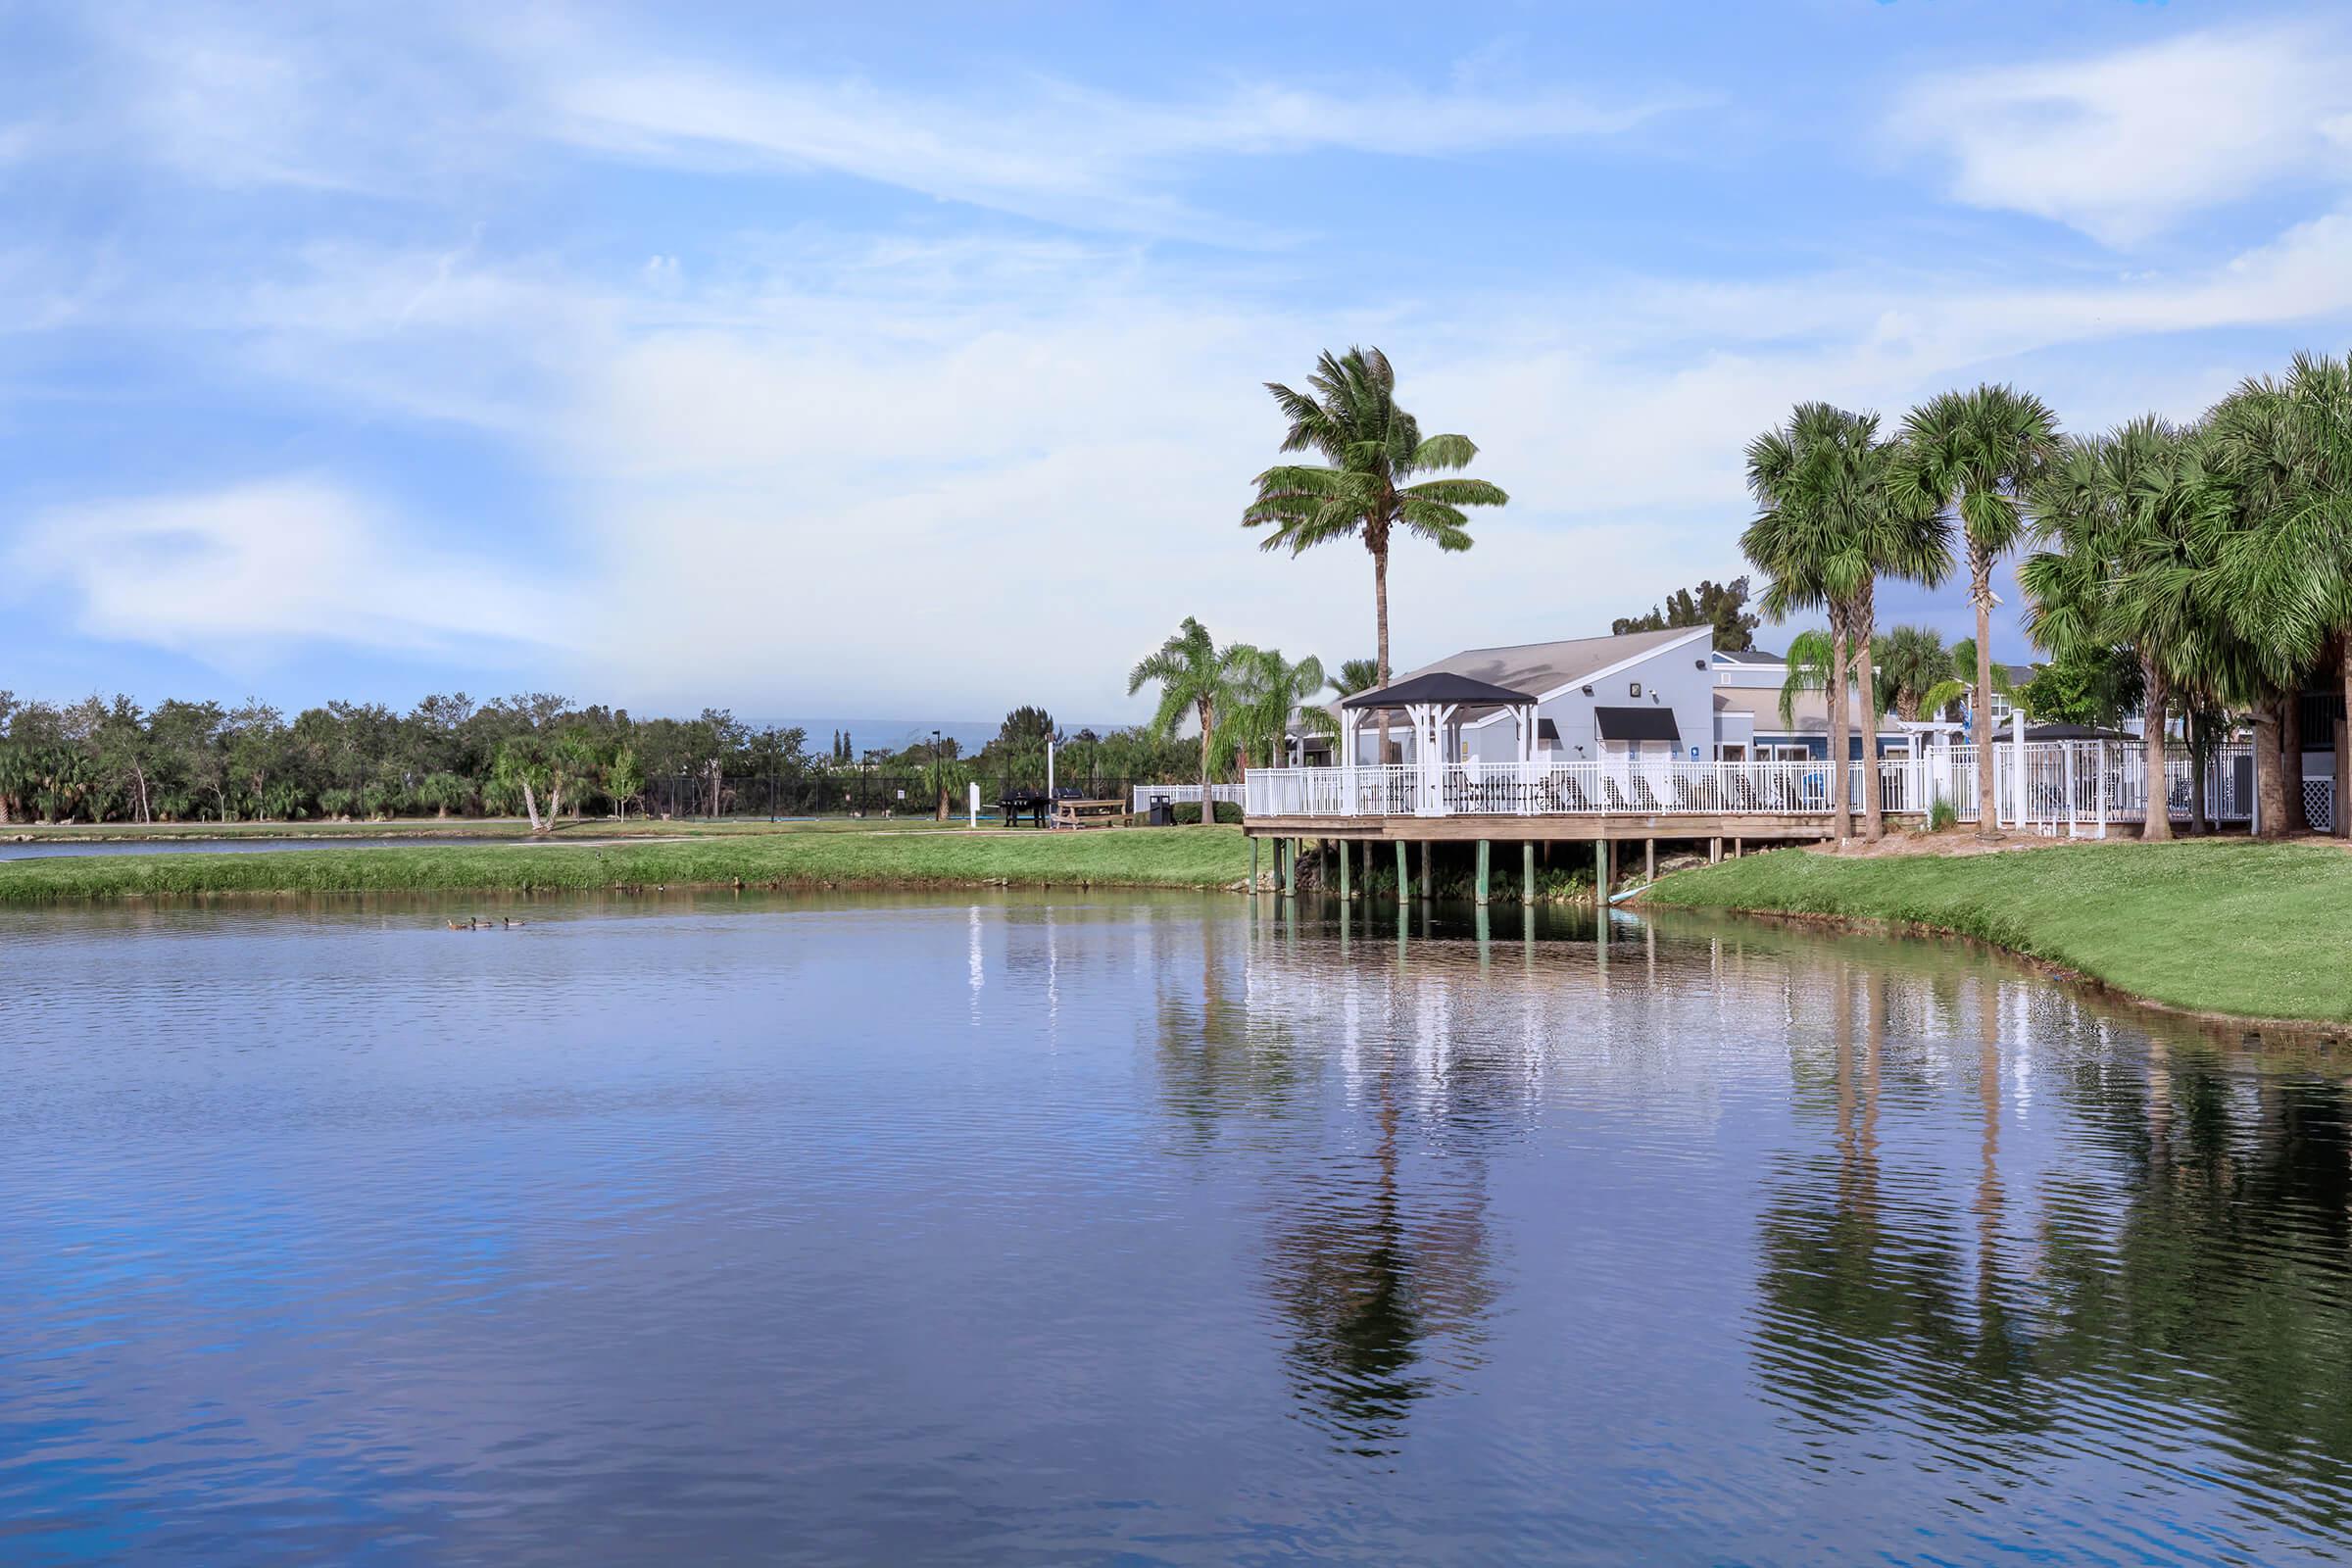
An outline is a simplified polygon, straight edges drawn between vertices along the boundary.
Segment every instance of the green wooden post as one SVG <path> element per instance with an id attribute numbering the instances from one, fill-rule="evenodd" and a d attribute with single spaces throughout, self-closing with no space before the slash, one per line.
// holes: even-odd
<path id="1" fill-rule="evenodd" d="M 1259 840 L 1253 836 L 1250 840 L 1250 888 L 1253 895 L 1258 891 L 1260 870 L 1259 848 Z"/>
<path id="2" fill-rule="evenodd" d="M 1421 847 L 1421 875 L 1418 895 L 1425 900 L 1434 898 L 1434 879 L 1432 867 L 1433 848 L 1431 841 L 1423 840 Z"/>
<path id="3" fill-rule="evenodd" d="M 1350 842 L 1344 839 L 1338 841 L 1339 864 L 1339 895 L 1344 904 L 1351 900 L 1350 875 Z"/>
<path id="4" fill-rule="evenodd" d="M 1402 902 L 1411 898 L 1411 881 L 1409 867 L 1409 846 L 1405 841 L 1397 840 L 1396 845 L 1398 899 Z"/>
<path id="5" fill-rule="evenodd" d="M 1475 903 L 1483 907 L 1489 903 L 1490 885 L 1491 841 L 1482 839 L 1477 842 Z"/>
<path id="6" fill-rule="evenodd" d="M 1522 870 L 1523 889 L 1522 904 L 1532 906 L 1536 901 L 1536 884 L 1535 846 L 1532 841 L 1523 842 Z"/>
<path id="7" fill-rule="evenodd" d="M 1596 903 L 1605 906 L 1609 890 L 1609 866 L 1608 840 L 1596 838 L 1594 846 L 1594 874 Z"/>
<path id="8" fill-rule="evenodd" d="M 1297 888 L 1298 864 L 1301 841 L 1295 838 L 1283 840 L 1286 849 L 1281 858 L 1282 894 L 1285 899 L 1295 899 Z"/>

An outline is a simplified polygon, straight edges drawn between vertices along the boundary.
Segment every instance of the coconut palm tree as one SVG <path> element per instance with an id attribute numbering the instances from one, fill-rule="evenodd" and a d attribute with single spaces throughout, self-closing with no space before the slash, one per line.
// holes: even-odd
<path id="1" fill-rule="evenodd" d="M 1937 584 L 1950 565 L 1944 530 L 1936 508 L 1900 504 L 1888 481 L 1896 453 L 1877 437 L 1878 417 L 1816 403 L 1797 406 L 1786 426 L 1765 432 L 1748 445 L 1747 483 L 1761 510 L 1742 536 L 1742 548 L 1766 580 L 1759 605 L 1776 622 L 1798 611 L 1826 610 L 1831 621 L 1827 678 L 1832 777 L 1839 781 L 1832 791 L 1833 831 L 1841 840 L 1850 830 L 1845 775 L 1848 668 L 1866 695 L 1861 707 L 1862 755 L 1871 764 L 1863 794 L 1866 836 L 1875 842 L 1883 833 L 1883 802 L 1876 775 L 1878 704 L 1870 652 L 1877 581 L 1884 575 Z"/>
<path id="2" fill-rule="evenodd" d="M 2186 684 L 2217 530 L 2202 459 L 2200 432 L 2179 430 L 2150 416 L 2102 436 L 2072 439 L 2035 488 L 2034 538 L 2039 547 L 2020 566 L 2020 580 L 2028 598 L 2026 629 L 2036 644 L 2058 655 L 2124 649 L 2138 661 L 2143 687 L 2143 770 L 2148 808 L 2140 836 L 2151 841 L 2171 839 L 2166 724 L 2176 671 Z"/>
<path id="3" fill-rule="evenodd" d="M 1997 833 L 1994 763 L 1987 702 L 1994 683 L 1990 650 L 1990 611 L 1997 602 L 1991 586 L 1992 568 L 2024 533 L 2023 500 L 2058 450 L 2057 418 L 2038 398 L 2005 385 L 1985 385 L 1968 392 L 1946 392 L 1914 409 L 1906 418 L 1900 457 L 1890 481 L 1899 505 L 1955 511 L 1965 538 L 1976 625 L 1977 663 L 1972 733 L 1977 742 L 1979 785 L 1979 838 L 1991 840 Z"/>
<path id="4" fill-rule="evenodd" d="M 1156 651 L 1138 662 L 1131 672 L 1128 690 L 1131 697 L 1148 683 L 1158 683 L 1161 698 L 1150 728 L 1163 740 L 1186 715 L 1196 717 L 1200 730 L 1201 825 L 1213 825 L 1214 812 L 1211 801 L 1214 732 L 1221 712 L 1231 706 L 1243 662 L 1250 653 L 1245 644 L 1221 650 L 1196 617 L 1186 616 L 1179 630 Z"/>
<path id="5" fill-rule="evenodd" d="M 1375 582 L 1378 685 L 1388 685 L 1391 673 L 1387 580 L 1391 546 L 1398 530 L 1434 542 L 1442 551 L 1458 552 L 1472 547 L 1464 508 L 1502 506 L 1509 497 L 1489 481 L 1460 477 L 1412 480 L 1414 474 L 1464 469 L 1478 450 L 1465 435 L 1422 436 L 1417 420 L 1395 402 L 1395 370 L 1378 348 L 1351 348 L 1344 355 L 1321 354 L 1304 394 L 1280 383 L 1265 383 L 1290 422 L 1281 449 L 1284 453 L 1317 452 L 1325 465 L 1281 464 L 1256 476 L 1257 498 L 1243 514 L 1244 527 L 1271 526 L 1261 548 L 1288 550 L 1295 556 L 1329 540 L 1356 536 L 1373 559 Z"/>

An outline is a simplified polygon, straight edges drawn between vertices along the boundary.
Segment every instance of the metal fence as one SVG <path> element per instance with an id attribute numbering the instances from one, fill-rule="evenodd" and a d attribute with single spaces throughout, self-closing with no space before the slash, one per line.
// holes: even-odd
<path id="1" fill-rule="evenodd" d="M 1171 805 L 1200 805 L 1203 787 L 1197 783 L 1187 784 L 1138 784 L 1132 787 L 1132 809 L 1139 813 L 1147 812 L 1153 799 L 1164 799 Z M 1244 784 L 1234 783 L 1208 785 L 1211 801 L 1222 804 L 1244 804 Z"/>

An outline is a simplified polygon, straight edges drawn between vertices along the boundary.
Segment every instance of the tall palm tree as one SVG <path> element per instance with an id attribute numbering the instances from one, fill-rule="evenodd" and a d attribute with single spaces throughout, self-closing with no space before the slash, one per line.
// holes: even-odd
<path id="1" fill-rule="evenodd" d="M 1850 830 L 1845 775 L 1848 664 L 1866 697 L 1860 705 L 1866 786 L 1863 793 L 1866 836 L 1874 842 L 1883 834 L 1883 802 L 1876 771 L 1878 704 L 1870 651 L 1877 580 L 1884 575 L 1936 584 L 1949 568 L 1948 546 L 1937 509 L 1903 502 L 1890 486 L 1895 447 L 1878 439 L 1878 417 L 1814 403 L 1797 406 L 1786 426 L 1762 433 L 1747 448 L 1747 480 L 1760 512 L 1742 535 L 1742 548 L 1766 580 L 1759 604 L 1776 622 L 1799 611 L 1826 610 L 1831 620 L 1829 688 L 1833 831 L 1841 840 Z"/>
<path id="2" fill-rule="evenodd" d="M 1294 556 L 1338 537 L 1358 537 L 1372 558 L 1375 577 L 1378 685 L 1389 685 L 1391 672 L 1387 580 L 1391 545 L 1397 529 L 1431 541 L 1446 553 L 1468 550 L 1472 543 L 1464 509 L 1506 505 L 1507 493 L 1488 481 L 1463 477 L 1412 480 L 1417 473 L 1461 470 L 1475 459 L 1478 448 L 1464 435 L 1422 436 L 1416 418 L 1396 404 L 1394 368 L 1378 348 L 1351 348 L 1344 355 L 1321 354 L 1305 394 L 1272 381 L 1266 386 L 1290 421 L 1281 449 L 1284 453 L 1317 452 L 1326 465 L 1281 464 L 1256 476 L 1257 498 L 1243 514 L 1244 527 L 1272 526 L 1261 548 L 1289 550 Z"/>
<path id="3" fill-rule="evenodd" d="M 1150 728 L 1163 740 L 1187 714 L 1198 719 L 1200 731 L 1201 824 L 1205 826 L 1215 822 L 1210 791 L 1213 773 L 1213 738 L 1220 711 L 1230 705 L 1246 651 L 1244 644 L 1222 650 L 1196 617 L 1186 616 L 1178 632 L 1132 668 L 1128 690 L 1131 697 L 1148 683 L 1158 683 L 1161 698 Z"/>
<path id="4" fill-rule="evenodd" d="M 2038 547 L 2020 566 L 2020 580 L 2028 598 L 2026 625 L 2030 638 L 2057 655 L 2126 649 L 2139 662 L 2143 687 L 2143 769 L 2148 808 L 2140 836 L 2151 841 L 2171 839 L 2166 725 L 2177 671 L 2183 686 L 2190 680 L 2207 568 L 2215 539 L 2215 514 L 2201 458 L 2201 433 L 2178 430 L 2151 415 L 2101 436 L 2071 440 L 2035 488 L 2034 538 Z"/>
<path id="5" fill-rule="evenodd" d="M 2025 532 L 2023 502 L 2041 472 L 2058 454 L 2058 427 L 2055 416 L 2039 398 L 2008 386 L 1986 384 L 1972 391 L 1942 393 L 1911 411 L 1904 424 L 1902 459 L 1894 466 L 1893 486 L 1902 505 L 1955 510 L 1966 541 L 1971 600 L 1976 612 L 1977 673 L 1972 733 L 1977 743 L 1979 785 L 1979 839 L 1997 836 L 1994 761 L 1987 705 L 1993 684 L 1990 651 L 1990 612 L 1997 601 L 1990 584 L 1994 565 Z"/>

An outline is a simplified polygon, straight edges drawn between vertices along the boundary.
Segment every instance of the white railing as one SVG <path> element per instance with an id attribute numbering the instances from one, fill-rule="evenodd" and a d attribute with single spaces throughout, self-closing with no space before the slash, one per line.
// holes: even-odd
<path id="1" fill-rule="evenodd" d="M 1133 811 L 1140 813 L 1148 812 L 1152 797 L 1164 798 L 1172 805 L 1190 804 L 1197 805 L 1200 802 L 1202 786 L 1196 784 L 1137 785 L 1133 787 Z M 1240 804 L 1244 799 L 1244 789 L 1240 783 L 1209 785 L 1212 800 L 1217 803 Z"/>
<path id="2" fill-rule="evenodd" d="M 1957 747 L 1836 767 L 1825 760 L 1705 762 L 1660 758 L 1615 758 L 1577 761 L 1376 765 L 1251 769 L 1239 789 L 1246 815 L 1285 817 L 1600 815 L 1828 815 L 1834 779 L 1842 779 L 1851 808 L 1860 811 L 1870 776 L 1876 774 L 1884 811 L 1925 814 L 1938 798 L 1950 803 L 1959 821 L 1979 817 L 1975 749 Z M 2041 742 L 1995 748 L 1995 806 L 2002 825 L 2080 836 L 2101 836 L 2110 823 L 2139 823 L 2146 812 L 2144 762 L 2137 742 Z M 2206 765 L 2206 808 L 2212 820 L 2239 823 L 2252 817 L 2251 748 L 2221 747 Z M 2189 814 L 2192 760 L 2178 749 L 2168 759 L 2169 808 L 2176 818 Z M 2332 807 L 2332 784 L 2312 779 L 2305 792 L 2314 826 L 2328 819 Z"/>

